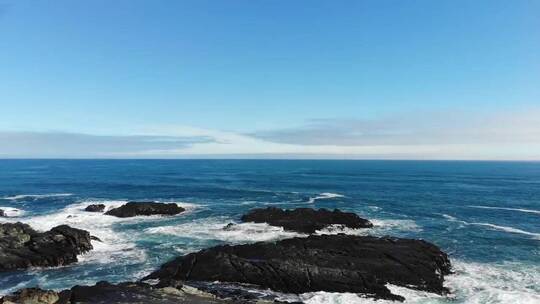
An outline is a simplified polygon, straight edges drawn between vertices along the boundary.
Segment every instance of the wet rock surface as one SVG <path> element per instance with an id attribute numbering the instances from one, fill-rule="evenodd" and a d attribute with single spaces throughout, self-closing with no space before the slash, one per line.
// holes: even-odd
<path id="1" fill-rule="evenodd" d="M 142 283 L 134 283 L 130 282 L 117 284 L 112 284 L 104 281 L 92 286 L 75 286 L 71 289 L 58 292 L 36 288 L 22 289 L 13 294 L 0 299 L 0 303 L 5 304 L 11 303 L 54 304 L 122 304 L 166 304 L 170 303 L 181 304 L 240 304 L 246 302 L 241 302 L 218 299 L 209 294 L 192 289 L 179 287 L 180 288 L 170 287 L 158 288 Z"/>
<path id="2" fill-rule="evenodd" d="M 267 223 L 273 226 L 280 226 L 287 230 L 304 233 L 314 233 L 318 230 L 320 230 L 332 225 L 340 225 L 344 227 L 356 229 L 361 228 L 369 228 L 374 226 L 369 220 L 361 218 L 355 213 L 342 212 L 336 208 L 334 211 L 323 209 L 300 208 L 292 210 L 285 210 L 278 208 L 269 207 L 264 209 L 254 209 L 242 216 L 241 220 L 245 222 Z"/>
<path id="3" fill-rule="evenodd" d="M 90 204 L 92 205 L 88 205 L 84 210 L 88 212 L 103 212 L 105 208 L 105 205 L 103 204 Z"/>
<path id="4" fill-rule="evenodd" d="M 144 279 L 158 279 L 164 283 L 173 280 L 186 281 L 233 282 L 251 284 L 276 291 L 296 294 L 315 291 L 342 292 L 360 293 L 366 296 L 380 299 L 403 300 L 401 296 L 392 294 L 385 285 L 388 283 L 445 295 L 447 291 L 443 286 L 444 276 L 450 273 L 450 263 L 446 254 L 433 244 L 420 240 L 342 235 L 327 235 L 317 236 L 313 235 L 306 238 L 294 238 L 271 243 L 259 243 L 232 246 L 228 245 L 214 247 L 179 257 L 165 264 L 157 271 L 149 275 Z"/>
<path id="5" fill-rule="evenodd" d="M 120 207 L 109 210 L 105 214 L 123 218 L 130 217 L 138 216 L 161 215 L 175 215 L 181 213 L 186 210 L 174 203 L 143 202 L 128 202 Z"/>
<path id="6" fill-rule="evenodd" d="M 4 210 L 0 209 L 0 217 L 7 217 L 7 216 Z"/>
<path id="7" fill-rule="evenodd" d="M 69 227 L 66 225 L 57 226 L 46 232 L 37 232 L 28 225 L 21 223 L 4 223 L 0 225 L 0 271 L 3 271 L 33 267 L 47 267 L 64 265 L 72 263 L 77 261 L 77 255 L 84 253 L 93 249 L 91 242 L 91 236 L 87 231 Z"/>

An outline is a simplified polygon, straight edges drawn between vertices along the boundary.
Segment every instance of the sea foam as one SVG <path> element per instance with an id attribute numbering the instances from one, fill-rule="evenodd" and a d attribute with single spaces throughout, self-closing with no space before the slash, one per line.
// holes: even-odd
<path id="1" fill-rule="evenodd" d="M 35 199 L 45 198 L 56 197 L 65 197 L 74 195 L 71 193 L 53 193 L 51 194 L 23 194 L 11 196 L 4 197 L 1 199 L 12 200 Z"/>
<path id="2" fill-rule="evenodd" d="M 464 262 L 459 260 L 452 260 L 454 273 L 445 277 L 445 285 L 452 293 L 446 296 L 425 292 L 391 284 L 387 284 L 387 288 L 393 293 L 405 297 L 405 302 L 382 300 L 377 300 L 352 293 L 312 292 L 299 295 L 290 295 L 282 296 L 280 300 L 289 302 L 300 301 L 309 304 L 393 304 L 401 303 L 410 304 L 505 304 L 509 303 L 532 304 L 540 303 L 540 269 L 538 265 L 508 264 L 496 265 Z"/>
<path id="3" fill-rule="evenodd" d="M 312 197 L 310 197 L 307 203 L 311 203 L 310 204 L 314 203 L 318 200 L 329 199 L 337 198 L 341 198 L 345 197 L 344 195 L 336 193 L 324 192 L 326 193 L 320 193 L 319 195 Z"/>
<path id="4" fill-rule="evenodd" d="M 272 226 L 265 223 L 236 223 L 231 219 L 227 217 L 211 217 L 195 220 L 190 222 L 177 225 L 153 227 L 145 230 L 146 233 L 175 235 L 189 238 L 205 240 L 218 240 L 233 243 L 244 243 L 275 240 L 294 237 L 303 235 L 297 233 L 286 231 L 281 227 Z M 230 223 L 234 224 L 229 227 L 224 227 Z"/>
<path id="5" fill-rule="evenodd" d="M 6 207 L 0 206 L 0 210 L 3 210 L 6 217 L 19 217 L 25 214 L 25 211 L 21 209 L 10 207 Z"/>
<path id="6" fill-rule="evenodd" d="M 515 211 L 519 212 L 536 214 L 540 215 L 540 210 L 527 209 L 521 208 L 513 208 L 501 207 L 483 206 L 479 206 L 474 205 L 470 206 L 467 206 L 471 208 L 485 209 L 502 210 L 511 211 Z"/>

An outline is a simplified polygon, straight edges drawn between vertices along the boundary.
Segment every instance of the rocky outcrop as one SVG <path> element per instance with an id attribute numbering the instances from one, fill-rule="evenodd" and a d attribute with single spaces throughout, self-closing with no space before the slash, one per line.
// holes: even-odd
<path id="1" fill-rule="evenodd" d="M 88 212 L 103 212 L 105 208 L 105 205 L 103 204 L 90 204 L 92 205 L 88 205 L 84 210 Z"/>
<path id="2" fill-rule="evenodd" d="M 309 208 L 300 208 L 292 210 L 286 210 L 270 207 L 265 209 L 255 209 L 242 216 L 241 220 L 245 222 L 267 223 L 273 226 L 280 226 L 287 230 L 304 233 L 313 233 L 331 225 L 339 225 L 350 228 L 369 228 L 373 226 L 371 222 L 358 216 L 354 213 L 341 212 L 338 208 L 333 211 L 322 209 L 317 210 Z"/>
<path id="3" fill-rule="evenodd" d="M 8 295 L 0 299 L 0 303 L 5 304 L 17 303 L 32 304 L 57 304 L 66 303 L 65 299 L 61 299 L 61 295 L 57 292 L 50 290 L 44 290 L 37 288 L 26 288 L 18 291 L 11 295 Z"/>
<path id="4" fill-rule="evenodd" d="M 420 240 L 342 235 L 334 235 L 310 236 L 306 238 L 294 238 L 271 243 L 259 243 L 233 246 L 227 245 L 214 247 L 179 257 L 165 264 L 157 271 L 149 275 L 144 279 L 158 279 L 164 283 L 171 280 L 190 281 L 212 281 L 246 283 L 286 293 L 300 293 L 317 291 L 361 293 L 366 296 L 382 299 L 403 300 L 400 296 L 392 294 L 385 285 L 389 283 L 441 294 L 448 292 L 443 286 L 444 276 L 450 273 L 450 263 L 446 254 L 436 246 Z"/>
<path id="5" fill-rule="evenodd" d="M 4 210 L 0 209 L 0 217 L 7 217 L 7 216 Z"/>
<path id="6" fill-rule="evenodd" d="M 57 266 L 69 264 L 77 261 L 77 255 L 84 253 L 93 249 L 91 242 L 91 236 L 87 231 L 73 228 L 66 225 L 57 226 L 46 232 L 42 233 L 36 231 L 26 224 L 20 223 L 5 223 L 0 225 L 0 271 L 27 268 L 37 266 L 44 267 Z"/>
<path id="7" fill-rule="evenodd" d="M 141 215 L 145 216 L 154 215 L 175 215 L 185 211 L 185 209 L 181 207 L 174 203 L 143 202 L 128 202 L 120 207 L 109 210 L 105 214 L 123 218 L 128 217 L 132 217 Z"/>
<path id="8" fill-rule="evenodd" d="M 76 286 L 70 289 L 59 292 L 47 290 L 42 290 L 37 288 L 23 289 L 13 294 L 0 299 L 0 303 L 5 304 L 11 303 L 38 304 L 109 304 L 113 303 L 118 304 L 216 304 L 238 304 L 243 303 L 216 299 L 211 295 L 191 290 L 187 288 L 176 288 L 172 287 L 156 288 L 144 283 L 121 283 L 116 285 L 105 282 L 99 282 L 93 286 Z"/>

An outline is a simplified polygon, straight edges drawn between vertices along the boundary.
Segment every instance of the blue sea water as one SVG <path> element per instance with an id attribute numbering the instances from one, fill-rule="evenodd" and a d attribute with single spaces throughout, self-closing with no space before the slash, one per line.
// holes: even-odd
<path id="1" fill-rule="evenodd" d="M 10 218 L 0 218 L 0 222 L 23 221 L 40 230 L 46 230 L 57 225 L 66 224 L 89 231 L 104 242 L 94 242 L 95 250 L 82 256 L 77 264 L 58 268 L 0 273 L 0 295 L 28 286 L 61 289 L 77 284 L 92 284 L 101 280 L 116 282 L 138 279 L 173 257 L 218 244 L 275 240 L 296 235 L 264 224 L 241 224 L 235 231 L 224 231 L 220 228 L 231 222 L 239 222 L 239 217 L 251 208 L 272 206 L 286 208 L 305 207 L 338 209 L 355 212 L 375 223 L 375 229 L 343 232 L 357 234 L 389 235 L 425 239 L 438 245 L 450 255 L 455 273 L 447 277 L 446 285 L 454 292 L 448 298 L 390 285 L 392 290 L 405 296 L 408 303 L 540 303 L 540 163 L 530 162 L 388 161 L 257 160 L 0 160 L 0 209 L 6 210 Z M 122 219 L 81 210 L 90 203 L 104 203 L 109 208 L 120 205 L 129 200 L 153 200 L 176 203 L 187 208 L 187 213 L 176 216 Z M 301 299 L 308 303 L 375 303 L 351 294 L 334 294 L 321 292 L 302 295 Z"/>

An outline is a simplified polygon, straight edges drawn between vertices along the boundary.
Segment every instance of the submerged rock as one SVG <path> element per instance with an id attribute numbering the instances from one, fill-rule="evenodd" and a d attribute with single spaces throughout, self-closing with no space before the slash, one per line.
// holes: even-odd
<path id="1" fill-rule="evenodd" d="M 241 220 L 245 222 L 266 223 L 275 226 L 280 226 L 287 230 L 304 233 L 312 233 L 332 225 L 342 225 L 342 226 L 355 229 L 360 228 L 369 228 L 374 226 L 369 220 L 361 218 L 355 213 L 340 212 L 337 208 L 333 211 L 322 209 L 317 210 L 309 208 L 300 208 L 292 210 L 286 210 L 270 207 L 265 209 L 254 209 L 242 216 Z"/>
<path id="2" fill-rule="evenodd" d="M 92 205 L 88 205 L 84 210 L 90 212 L 103 212 L 105 208 L 105 205 L 103 204 L 90 204 Z"/>
<path id="3" fill-rule="evenodd" d="M 203 293 L 193 293 L 184 288 L 180 289 L 171 287 L 159 288 L 155 288 L 147 284 L 130 282 L 117 284 L 112 284 L 102 281 L 93 286 L 76 286 L 68 290 L 58 292 L 36 288 L 23 289 L 13 294 L 0 299 L 0 303 L 6 304 L 10 303 L 39 304 L 108 304 L 112 303 L 119 304 L 183 304 L 232 304 L 232 302 L 216 299 L 211 295 Z"/>
<path id="4" fill-rule="evenodd" d="M 105 214 L 123 218 L 128 217 L 132 217 L 142 215 L 146 216 L 151 215 L 175 215 L 185 211 L 185 209 L 181 207 L 174 203 L 143 202 L 128 202 L 120 207 L 109 210 Z"/>
<path id="5" fill-rule="evenodd" d="M 301 293 L 318 291 L 359 293 L 373 298 L 397 300 L 404 300 L 401 296 L 392 294 L 385 284 L 389 283 L 444 295 L 448 291 L 443 287 L 444 275 L 450 274 L 450 263 L 446 254 L 433 244 L 420 240 L 344 235 L 334 235 L 310 236 L 306 238 L 294 238 L 271 243 L 259 243 L 232 246 L 228 245 L 214 247 L 179 257 L 163 265 L 160 269 L 144 279 L 158 279 L 164 283 L 172 280 L 189 281 L 214 281 L 252 284 L 276 291 L 288 293 Z"/>
<path id="6" fill-rule="evenodd" d="M 69 264 L 77 261 L 77 255 L 84 253 L 93 249 L 90 235 L 87 231 L 74 228 L 64 225 L 58 226 L 53 228 L 49 231 L 41 233 L 34 230 L 28 224 L 18 223 L 8 223 L 0 224 L 0 271 L 28 268 L 36 266 L 45 267 L 57 266 Z"/>

